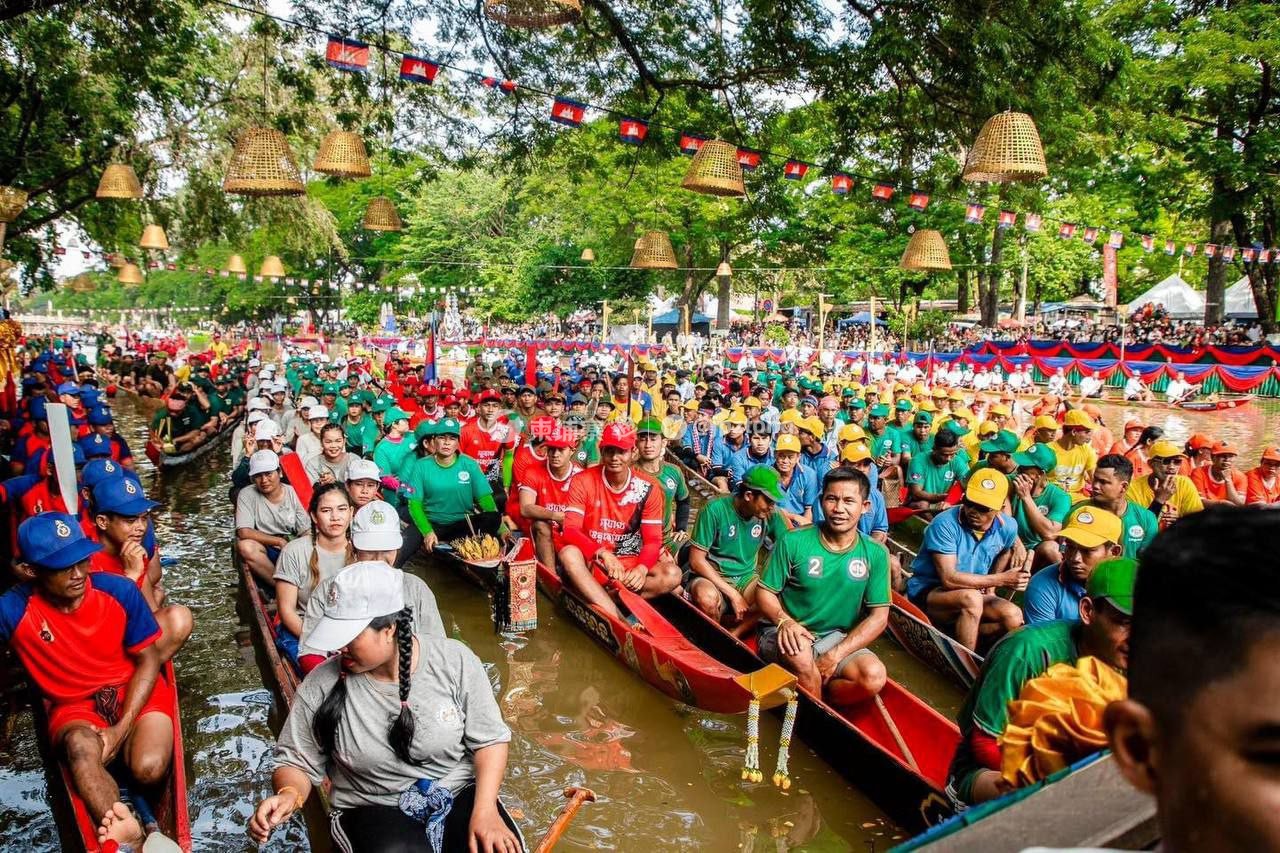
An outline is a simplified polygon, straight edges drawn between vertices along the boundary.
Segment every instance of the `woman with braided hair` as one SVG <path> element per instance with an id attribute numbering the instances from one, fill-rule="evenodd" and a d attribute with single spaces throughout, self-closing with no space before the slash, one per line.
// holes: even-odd
<path id="1" fill-rule="evenodd" d="M 311 529 L 309 534 L 295 538 L 285 545 L 277 561 L 274 576 L 278 621 L 276 632 L 276 646 L 297 666 L 299 656 L 299 638 L 302 633 L 302 616 L 312 593 L 321 582 L 334 576 L 345 566 L 355 560 L 349 534 L 354 508 L 344 484 L 331 482 L 318 485 L 313 492 L 309 507 Z"/>
<path id="2" fill-rule="evenodd" d="M 503 721 L 488 678 L 478 658 L 460 641 L 413 633 L 411 609 L 407 609 L 399 573 L 383 562 L 357 562 L 338 573 L 326 589 L 323 615 L 303 641 L 311 648 L 341 652 L 312 671 L 298 691 L 274 752 L 273 794 L 261 802 L 249 823 L 250 836 L 260 844 L 301 806 L 326 776 L 330 780 L 331 834 L 335 847 L 345 853 L 404 853 L 428 850 L 434 853 L 523 853 L 521 833 L 497 797 L 506 766 L 510 730 Z"/>

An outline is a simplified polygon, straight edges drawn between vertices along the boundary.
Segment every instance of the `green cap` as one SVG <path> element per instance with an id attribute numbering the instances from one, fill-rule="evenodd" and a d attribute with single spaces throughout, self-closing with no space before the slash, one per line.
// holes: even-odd
<path id="1" fill-rule="evenodd" d="M 856 395 L 853 389 L 849 387 L 847 387 L 842 390 L 841 395 L 843 397 L 852 397 Z"/>
<path id="2" fill-rule="evenodd" d="M 966 427 L 962 426 L 954 420 L 948 420 L 942 427 L 943 429 L 947 429 L 959 438 L 966 435 L 971 431 Z"/>
<path id="3" fill-rule="evenodd" d="M 1013 454 L 1013 461 L 1019 467 L 1034 467 L 1044 472 L 1048 472 L 1056 468 L 1056 454 L 1045 444 L 1035 443 L 1022 452 Z"/>
<path id="4" fill-rule="evenodd" d="M 437 422 L 436 427 L 433 434 L 438 436 L 449 435 L 459 436 L 461 427 L 459 421 L 454 418 L 445 418 Z"/>
<path id="5" fill-rule="evenodd" d="M 979 444 L 980 451 L 987 453 L 1014 453 L 1020 443 L 1017 435 L 1009 430 L 1000 430 L 994 437 Z"/>
<path id="6" fill-rule="evenodd" d="M 397 406 L 393 406 L 385 410 L 383 424 L 392 424 L 399 420 L 406 420 L 410 417 L 404 410 Z"/>
<path id="7" fill-rule="evenodd" d="M 895 408 L 899 411 L 910 411 L 914 408 L 914 404 L 908 399 L 903 398 L 897 401 Z"/>
<path id="8" fill-rule="evenodd" d="M 769 465 L 754 465 L 746 471 L 740 482 L 740 489 L 756 491 L 766 496 L 776 503 L 783 501 L 785 497 L 781 489 L 777 470 Z"/>
<path id="9" fill-rule="evenodd" d="M 857 409 L 865 409 L 867 406 L 866 400 L 856 397 L 850 404 L 851 407 Z"/>
<path id="10" fill-rule="evenodd" d="M 1133 610 L 1134 588 L 1139 564 L 1133 558 L 1119 557 L 1104 560 L 1096 566 L 1087 583 L 1087 595 L 1092 599 L 1104 599 L 1124 614 L 1131 615 Z"/>
<path id="11" fill-rule="evenodd" d="M 929 424 L 931 425 L 933 421 L 933 415 L 929 412 L 925 411 L 921 411 L 916 413 L 914 420 L 915 423 Z"/>
<path id="12" fill-rule="evenodd" d="M 636 428 L 637 435 L 649 433 L 663 434 L 662 422 L 658 418 L 652 417 L 641 419 Z"/>
<path id="13" fill-rule="evenodd" d="M 419 442 L 426 437 L 432 436 L 436 433 L 434 429 L 435 425 L 433 422 L 423 420 L 414 430 L 414 434 L 415 442 Z"/>
<path id="14" fill-rule="evenodd" d="M 332 395 L 337 396 L 341 386 L 336 382 L 327 382 L 323 384 L 323 395 Z"/>
<path id="15" fill-rule="evenodd" d="M 384 413 L 394 406 L 394 401 L 389 398 L 384 396 L 380 396 L 373 401 L 372 410 L 373 413 Z"/>
<path id="16" fill-rule="evenodd" d="M 889 407 L 885 404 L 878 404 L 870 408 L 869 413 L 869 417 L 874 417 L 885 418 L 889 417 L 890 412 Z"/>

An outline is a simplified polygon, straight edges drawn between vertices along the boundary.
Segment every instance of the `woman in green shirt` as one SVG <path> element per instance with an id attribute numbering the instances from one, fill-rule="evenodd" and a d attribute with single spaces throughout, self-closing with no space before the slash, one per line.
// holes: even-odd
<path id="1" fill-rule="evenodd" d="M 373 458 L 384 478 L 383 499 L 393 506 L 399 505 L 399 496 L 394 485 L 387 485 L 394 482 L 413 459 L 414 444 L 410 434 L 408 416 L 400 407 L 392 407 L 383 414 L 383 436 L 374 448 Z"/>
<path id="2" fill-rule="evenodd" d="M 455 418 L 444 418 L 430 428 L 424 438 L 433 438 L 433 454 L 417 459 L 406 471 L 402 481 L 413 490 L 409 502 L 410 514 L 424 538 L 424 547 L 432 549 L 441 542 L 447 542 L 475 533 L 497 534 L 501 519 L 488 481 L 476 460 L 458 452 L 460 425 Z"/>

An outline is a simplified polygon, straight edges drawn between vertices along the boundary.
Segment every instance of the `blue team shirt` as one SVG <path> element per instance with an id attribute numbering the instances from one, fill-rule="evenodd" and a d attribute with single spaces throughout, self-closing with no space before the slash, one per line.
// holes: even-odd
<path id="1" fill-rule="evenodd" d="M 789 485 L 783 487 L 784 500 L 778 503 L 778 508 L 796 514 L 803 514 L 806 508 L 814 507 L 818 498 L 818 485 L 814 473 L 802 465 L 797 465 L 793 472 Z"/>
<path id="2" fill-rule="evenodd" d="M 963 527 L 960 521 L 961 508 L 956 506 L 939 513 L 927 527 L 921 548 L 911 567 L 913 575 L 908 582 L 908 596 L 913 597 L 940 584 L 933 558 L 933 554 L 956 555 L 956 569 L 961 572 L 982 575 L 988 574 L 992 564 L 998 555 L 1012 547 L 1017 538 L 1017 526 L 1013 518 L 1003 513 L 998 514 L 992 525 L 980 539 L 971 531 Z"/>
<path id="3" fill-rule="evenodd" d="M 727 464 L 733 482 L 739 482 L 747 471 L 755 465 L 773 465 L 774 455 L 772 449 L 767 452 L 764 458 L 756 458 L 751 455 L 749 445 L 733 453 L 729 458 Z"/>
<path id="4" fill-rule="evenodd" d="M 1026 625 L 1057 620 L 1079 622 L 1079 601 L 1086 593 L 1085 587 L 1072 580 L 1063 581 L 1060 577 L 1060 564 L 1055 564 L 1038 571 L 1031 579 L 1025 592 L 1023 606 Z"/>
<path id="5" fill-rule="evenodd" d="M 707 433 L 697 433 L 695 424 L 690 424 L 686 429 L 682 442 L 683 447 L 692 449 L 697 455 L 705 455 L 710 459 L 714 460 L 719 452 L 720 446 L 723 442 L 723 437 L 719 428 L 713 424 Z"/>

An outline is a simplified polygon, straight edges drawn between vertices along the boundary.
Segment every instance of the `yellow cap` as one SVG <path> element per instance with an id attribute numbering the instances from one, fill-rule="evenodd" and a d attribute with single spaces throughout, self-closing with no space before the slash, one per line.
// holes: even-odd
<path id="1" fill-rule="evenodd" d="M 799 411 L 794 409 L 787 409 L 780 414 L 779 419 L 780 424 L 800 423 L 804 420 Z"/>
<path id="2" fill-rule="evenodd" d="M 949 401 L 964 402 L 964 396 L 957 390 L 953 390 L 946 396 Z"/>
<path id="3" fill-rule="evenodd" d="M 845 447 L 841 452 L 840 460 L 848 462 L 858 462 L 870 459 L 872 458 L 870 451 L 864 443 L 856 442 Z"/>
<path id="4" fill-rule="evenodd" d="M 1033 427 L 1038 430 L 1041 429 L 1050 429 L 1057 430 L 1059 425 L 1054 417 L 1047 415 L 1042 415 L 1037 417 L 1033 423 Z"/>
<path id="5" fill-rule="evenodd" d="M 1165 440 L 1158 440 L 1152 444 L 1151 448 L 1148 454 L 1150 458 L 1169 459 L 1186 455 L 1184 451 L 1176 445 L 1169 441 Z"/>
<path id="6" fill-rule="evenodd" d="M 984 507 L 997 510 L 1003 507 L 1008 494 L 1009 484 L 1007 477 L 997 470 L 990 468 L 982 468 L 972 473 L 965 491 L 965 499 Z"/>
<path id="7" fill-rule="evenodd" d="M 935 399 L 946 399 L 948 395 L 946 389 L 939 387 L 932 390 L 932 397 Z"/>
<path id="8" fill-rule="evenodd" d="M 990 414 L 1006 416 L 1006 417 L 1011 416 L 1012 412 L 1010 407 L 1003 403 L 998 403 L 991 406 L 989 410 Z"/>
<path id="9" fill-rule="evenodd" d="M 911 388 L 911 393 L 914 395 L 926 394 L 926 385 L 922 382 L 915 382 Z"/>
<path id="10" fill-rule="evenodd" d="M 744 412 L 738 409 L 735 409 L 729 413 L 724 422 L 731 425 L 747 425 L 747 418 Z"/>
<path id="11" fill-rule="evenodd" d="M 816 416 L 812 416 L 798 421 L 797 425 L 800 429 L 805 430 L 813 434 L 817 439 L 821 440 L 825 434 L 825 426 L 820 418 Z"/>
<path id="12" fill-rule="evenodd" d="M 838 435 L 838 442 L 848 442 L 863 441 L 867 438 L 865 432 L 861 426 L 857 424 L 847 424 L 840 428 Z"/>
<path id="13" fill-rule="evenodd" d="M 1090 416 L 1081 410 L 1074 409 L 1067 412 L 1064 419 L 1064 427 L 1084 428 L 1090 430 L 1096 429 L 1097 425 Z"/>
<path id="14" fill-rule="evenodd" d="M 685 402 L 682 407 L 683 409 L 691 411 L 696 411 L 699 406 L 698 400 L 692 398 Z"/>
<path id="15" fill-rule="evenodd" d="M 918 407 L 919 411 L 932 413 L 939 411 L 938 407 L 930 400 L 925 400 L 920 403 Z"/>
<path id="16" fill-rule="evenodd" d="M 743 402 L 742 406 L 753 406 L 759 408 L 763 408 L 762 404 L 759 398 L 752 396 L 748 396 Z"/>
<path id="17" fill-rule="evenodd" d="M 855 392 L 860 392 L 865 388 L 862 384 L 856 381 L 850 383 L 849 389 Z"/>
<path id="18" fill-rule="evenodd" d="M 978 436 L 983 436 L 999 432 L 999 426 L 995 423 L 991 421 L 983 421 L 980 425 L 977 431 Z"/>
<path id="19" fill-rule="evenodd" d="M 777 439 L 775 449 L 775 453 L 788 452 L 800 453 L 801 449 L 801 445 L 797 436 L 789 434 L 780 434 Z"/>
<path id="20" fill-rule="evenodd" d="M 896 395 L 896 393 L 905 392 L 908 390 L 906 386 L 901 383 L 895 383 L 893 387 L 893 391 Z"/>
<path id="21" fill-rule="evenodd" d="M 952 419 L 958 420 L 963 419 L 972 422 L 977 419 L 975 415 L 969 408 L 962 408 L 952 412 Z"/>
<path id="22" fill-rule="evenodd" d="M 1081 506 L 1068 516 L 1065 526 L 1057 535 L 1086 548 L 1093 548 L 1105 543 L 1119 544 L 1123 533 L 1123 524 L 1120 518 L 1108 511 L 1092 506 Z"/>

